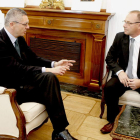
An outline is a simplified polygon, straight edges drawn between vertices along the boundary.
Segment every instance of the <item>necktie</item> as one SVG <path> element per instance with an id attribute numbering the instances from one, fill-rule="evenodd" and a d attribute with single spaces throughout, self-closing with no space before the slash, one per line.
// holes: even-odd
<path id="1" fill-rule="evenodd" d="M 129 56 L 128 69 L 128 77 L 131 79 L 133 79 L 132 69 L 133 67 L 133 57 L 134 47 L 134 43 L 135 39 L 131 38 L 131 44 L 129 50 Z"/>
<path id="2" fill-rule="evenodd" d="M 15 48 L 17 51 L 19 55 L 20 57 L 21 55 L 20 54 L 20 50 L 18 42 L 18 38 L 15 42 Z"/>

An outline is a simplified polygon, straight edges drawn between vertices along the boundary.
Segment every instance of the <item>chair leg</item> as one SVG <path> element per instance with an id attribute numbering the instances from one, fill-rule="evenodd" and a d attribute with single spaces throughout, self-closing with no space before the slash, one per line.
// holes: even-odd
<path id="1" fill-rule="evenodd" d="M 118 105 L 119 107 L 119 111 L 121 111 L 122 107 L 122 105 Z"/>
<path id="2" fill-rule="evenodd" d="M 101 101 L 101 106 L 100 104 L 101 110 L 100 118 L 102 118 L 103 114 L 104 114 L 105 106 L 105 101 Z"/>
<path id="3" fill-rule="evenodd" d="M 101 108 L 101 112 L 100 117 L 101 119 L 104 113 L 105 107 L 105 105 L 104 92 L 104 90 L 102 90 L 102 91 L 102 98 L 100 106 Z"/>

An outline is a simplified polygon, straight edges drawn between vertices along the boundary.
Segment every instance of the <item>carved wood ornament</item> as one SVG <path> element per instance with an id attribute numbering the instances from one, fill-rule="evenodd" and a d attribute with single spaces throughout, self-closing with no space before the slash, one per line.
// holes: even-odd
<path id="1" fill-rule="evenodd" d="M 42 1 L 39 6 L 41 9 L 46 9 L 50 8 L 55 9 L 58 7 L 59 8 L 62 10 L 66 9 L 65 8 L 64 5 L 63 0 L 42 0 Z"/>

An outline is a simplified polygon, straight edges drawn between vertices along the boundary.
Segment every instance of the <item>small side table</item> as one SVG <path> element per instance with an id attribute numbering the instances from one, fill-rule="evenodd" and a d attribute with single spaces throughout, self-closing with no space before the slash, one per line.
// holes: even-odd
<path id="1" fill-rule="evenodd" d="M 113 139 L 111 140 L 140 140 L 140 108 L 128 105 L 124 105 L 121 110 L 121 111 L 118 115 L 115 120 L 114 126 L 112 132 L 110 134 Z"/>

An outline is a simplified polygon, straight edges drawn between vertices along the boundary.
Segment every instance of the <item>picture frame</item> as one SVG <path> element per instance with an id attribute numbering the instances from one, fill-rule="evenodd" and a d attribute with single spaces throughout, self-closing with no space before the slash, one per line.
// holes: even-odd
<path id="1" fill-rule="evenodd" d="M 83 1 L 95 1 L 93 0 L 80 0 Z"/>
<path id="2" fill-rule="evenodd" d="M 85 11 L 100 12 L 102 4 L 102 0 L 72 0 L 72 3 L 71 10 L 76 10 Z"/>

